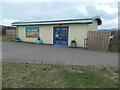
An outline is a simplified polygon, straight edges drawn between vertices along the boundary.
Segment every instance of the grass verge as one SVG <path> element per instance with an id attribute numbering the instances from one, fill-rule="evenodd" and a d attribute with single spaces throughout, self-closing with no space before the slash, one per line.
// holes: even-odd
<path id="1" fill-rule="evenodd" d="M 117 81 L 118 75 L 117 77 L 118 69 L 114 67 L 92 66 L 85 66 L 67 65 L 47 64 L 38 64 L 20 63 L 2 63 L 2 88 L 117 88 Z"/>

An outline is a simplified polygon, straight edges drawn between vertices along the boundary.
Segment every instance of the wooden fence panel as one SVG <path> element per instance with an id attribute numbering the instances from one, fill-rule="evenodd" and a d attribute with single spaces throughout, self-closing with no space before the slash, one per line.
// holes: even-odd
<path id="1" fill-rule="evenodd" d="M 109 46 L 109 40 L 111 33 L 110 31 L 89 31 L 88 34 L 88 43 L 87 48 L 93 50 L 107 51 Z"/>
<path id="2" fill-rule="evenodd" d="M 6 30 L 6 37 L 11 40 L 15 40 L 16 36 L 16 30 Z"/>

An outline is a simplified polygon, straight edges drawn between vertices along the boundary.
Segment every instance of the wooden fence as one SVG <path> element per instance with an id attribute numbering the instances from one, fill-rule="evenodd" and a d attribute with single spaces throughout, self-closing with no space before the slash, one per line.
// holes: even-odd
<path id="1" fill-rule="evenodd" d="M 6 30 L 6 35 L 4 36 L 6 40 L 15 40 L 16 36 L 16 30 Z"/>
<path id="2" fill-rule="evenodd" d="M 93 50 L 107 51 L 108 51 L 110 39 L 111 32 L 109 31 L 90 31 L 89 30 L 88 35 L 87 48 Z"/>

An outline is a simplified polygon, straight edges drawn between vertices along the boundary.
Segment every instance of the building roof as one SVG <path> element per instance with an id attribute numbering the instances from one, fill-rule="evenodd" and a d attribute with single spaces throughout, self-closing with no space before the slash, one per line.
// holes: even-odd
<path id="1" fill-rule="evenodd" d="M 69 24 L 80 23 L 85 24 L 86 23 L 87 24 L 92 23 L 95 19 L 98 23 L 98 25 L 101 25 L 102 23 L 101 19 L 99 18 L 101 17 L 95 16 L 97 17 L 89 18 L 75 19 L 71 19 L 57 20 L 51 20 L 47 21 L 49 20 L 45 21 L 37 21 L 23 22 L 13 22 L 12 24 L 13 26 L 26 25 L 45 25 L 58 24 Z"/>

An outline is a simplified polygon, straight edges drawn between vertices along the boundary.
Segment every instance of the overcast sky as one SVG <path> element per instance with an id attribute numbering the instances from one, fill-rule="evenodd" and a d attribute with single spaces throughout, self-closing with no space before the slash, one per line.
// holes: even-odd
<path id="1" fill-rule="evenodd" d="M 97 16 L 101 17 L 103 23 L 102 24 L 99 28 L 118 28 L 118 1 L 116 0 L 103 0 L 99 2 L 92 2 L 96 0 L 94 0 L 90 2 L 56 2 L 52 1 L 48 2 L 5 2 L 0 3 L 2 6 L 2 16 L 0 16 L 2 20 L 2 22 L 0 22 L 0 24 L 4 25 L 8 25 L 10 26 L 12 22 L 19 21 L 27 21 L 44 20 L 60 19 L 75 18 L 85 18 L 90 17 Z"/>

